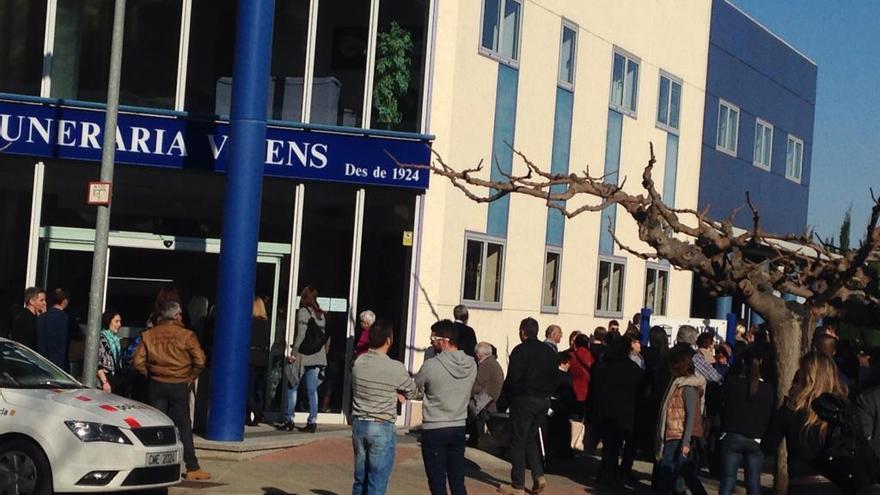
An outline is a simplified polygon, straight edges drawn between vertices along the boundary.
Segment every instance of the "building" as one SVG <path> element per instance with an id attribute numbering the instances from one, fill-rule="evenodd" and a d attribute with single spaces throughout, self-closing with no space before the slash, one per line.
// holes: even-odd
<path id="1" fill-rule="evenodd" d="M 804 233 L 807 229 L 807 217 L 818 68 L 816 63 L 744 12 L 725 0 L 713 0 L 709 43 L 708 70 L 698 206 L 701 211 L 708 209 L 711 218 L 721 220 L 740 208 L 734 219 L 734 226 L 747 229 L 753 226 L 752 213 L 745 205 L 747 191 L 761 216 L 762 229 L 780 235 Z M 694 313 L 699 316 L 722 316 L 732 309 L 748 320 L 750 311 L 740 302 L 725 297 L 716 309 L 713 299 L 695 289 Z"/>
<path id="2" fill-rule="evenodd" d="M 395 161 L 427 164 L 430 136 L 425 135 L 429 1 L 423 0 L 385 0 L 381 2 L 313 1 L 277 1 L 267 116 L 270 120 L 265 155 L 254 159 L 265 164 L 256 291 L 270 300 L 273 363 L 279 366 L 291 335 L 298 293 L 306 285 L 318 286 L 321 305 L 329 311 L 330 361 L 322 401 L 321 421 L 342 423 L 347 364 L 358 309 L 369 308 L 392 322 L 399 333 L 394 355 L 403 357 L 411 312 L 414 242 L 421 228 L 421 197 L 429 182 L 426 171 L 399 167 Z M 120 111 L 105 306 L 121 311 L 127 336 L 143 328 L 159 288 L 171 284 L 180 288 L 185 308 L 191 301 L 215 303 L 223 205 L 234 38 L 236 0 L 162 0 L 127 2 Z M 96 208 L 86 204 L 86 184 L 98 177 L 113 5 L 103 0 L 0 0 L 0 229 L 0 297 L 6 329 L 6 308 L 20 306 L 24 286 L 65 287 L 72 295 L 70 311 L 85 324 L 93 245 Z M 390 34 L 409 39 L 410 68 L 402 72 L 409 84 L 383 93 L 373 90 L 401 74 L 381 65 Z M 281 411 L 278 381 L 269 384 L 269 410 Z M 191 305 L 190 321 L 202 320 L 207 306 Z M 202 343 L 212 348 L 210 320 Z"/>
<path id="3" fill-rule="evenodd" d="M 331 360 L 322 394 L 322 422 L 345 422 L 341 409 L 348 396 L 348 362 L 360 310 L 371 309 L 398 329 L 394 355 L 415 372 L 422 362 L 432 321 L 451 317 L 454 305 L 467 304 L 479 339 L 494 343 L 503 357 L 517 344 L 517 323 L 526 316 L 586 332 L 615 318 L 624 324 L 645 306 L 658 316 L 690 317 L 692 276 L 624 253 L 609 232 L 636 249 L 641 247 L 633 220 L 615 208 L 566 220 L 535 199 L 513 195 L 487 205 L 472 202 L 446 181 L 398 163 L 427 163 L 432 149 L 457 169 L 483 163 L 486 178 L 525 169 L 513 148 L 554 173 L 588 171 L 636 191 L 652 142 L 658 161 L 653 174 L 666 202 L 681 208 L 698 208 L 703 188 L 708 122 L 717 94 L 746 111 L 752 103 L 716 89 L 724 80 L 712 76 L 716 10 L 733 8 L 722 2 L 519 0 L 295 0 L 276 3 L 269 95 L 265 167 L 256 290 L 271 299 L 273 363 L 279 363 L 291 338 L 297 295 L 305 285 L 315 284 L 330 315 Z M 158 288 L 172 283 L 181 289 L 186 303 L 198 295 L 215 302 L 233 55 L 235 0 L 157 0 L 128 6 L 112 214 L 106 307 L 120 307 L 129 332 L 140 330 Z M 0 304 L 15 307 L 25 285 L 62 286 L 73 294 L 71 309 L 84 323 L 96 210 L 85 203 L 86 182 L 97 179 L 113 3 L 97 0 L 0 1 L 0 175 L 0 231 L 8 241 L 0 247 Z M 269 410 L 281 409 L 278 383 L 269 383 Z M 419 421 L 418 405 L 400 420 Z M 781 130 L 788 121 L 767 116 Z M 395 85 L 399 75 L 409 80 L 406 88 Z M 394 65 L 402 51 L 410 64 Z M 206 347 L 211 347 L 211 328 L 204 333 Z"/>
<path id="4" fill-rule="evenodd" d="M 673 7 L 667 2 L 597 2 L 493 0 L 442 2 L 435 19 L 438 25 L 432 83 L 430 130 L 436 137 L 433 150 L 459 170 L 484 162 L 483 177 L 502 177 L 497 168 L 520 175 L 525 169 L 522 159 L 514 158 L 512 146 L 546 170 L 563 173 L 585 171 L 620 182 L 627 177 L 626 190 L 637 192 L 652 142 L 658 159 L 655 176 L 668 202 L 683 208 L 696 207 L 701 147 L 710 13 L 710 2 L 691 2 Z M 611 226 L 622 241 L 640 248 L 635 223 L 621 210 L 586 213 L 567 221 L 534 198 L 514 194 L 488 205 L 473 203 L 446 181 L 435 177 L 426 195 L 424 234 L 418 273 L 424 296 L 418 302 L 414 347 L 428 345 L 428 327 L 436 316 L 451 318 L 454 305 L 467 304 L 478 339 L 495 343 L 501 363 L 518 342 L 518 324 L 523 317 L 534 316 L 543 327 L 557 322 L 567 335 L 573 330 L 589 332 L 612 319 L 620 320 L 624 328 L 634 313 L 647 306 L 656 314 L 689 317 L 692 277 L 660 263 L 647 263 L 616 248 L 608 231 Z"/>

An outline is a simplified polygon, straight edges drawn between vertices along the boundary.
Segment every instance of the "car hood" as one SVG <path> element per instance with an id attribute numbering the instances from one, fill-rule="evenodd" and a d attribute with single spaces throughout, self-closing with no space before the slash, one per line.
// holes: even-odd
<path id="1" fill-rule="evenodd" d="M 21 409 L 22 413 L 29 411 L 38 411 L 45 417 L 50 416 L 65 420 L 71 420 L 95 422 L 126 428 L 131 428 L 173 425 L 172 421 L 164 414 L 148 405 L 95 389 L 16 389 L 6 388 L 0 390 L 0 394 L 9 407 Z"/>

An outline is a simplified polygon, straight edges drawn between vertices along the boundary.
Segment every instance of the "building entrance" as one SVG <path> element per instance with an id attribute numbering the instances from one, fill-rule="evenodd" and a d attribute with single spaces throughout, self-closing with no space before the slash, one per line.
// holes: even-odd
<path id="1" fill-rule="evenodd" d="M 187 325 L 196 332 L 209 357 L 213 347 L 211 311 L 215 302 L 220 242 L 216 239 L 201 239 L 130 232 L 111 232 L 103 308 L 118 311 L 124 320 L 120 335 L 131 340 L 144 329 L 152 311 L 157 292 L 164 287 L 174 287 L 179 291 Z M 72 295 L 68 312 L 78 320 L 84 329 L 87 318 L 87 297 L 90 285 L 94 231 L 90 229 L 51 226 L 41 228 L 38 279 L 43 287 L 63 287 Z M 257 294 L 266 300 L 271 331 L 269 344 L 271 356 L 270 361 L 280 362 L 281 348 L 273 342 L 284 340 L 284 316 L 278 308 L 282 264 L 290 252 L 290 245 L 260 242 L 257 269 Z M 75 342 L 72 352 L 75 364 L 81 362 L 81 350 Z M 273 385 L 270 379 L 266 396 L 270 398 Z M 267 408 L 272 409 L 272 401 L 267 401 Z"/>

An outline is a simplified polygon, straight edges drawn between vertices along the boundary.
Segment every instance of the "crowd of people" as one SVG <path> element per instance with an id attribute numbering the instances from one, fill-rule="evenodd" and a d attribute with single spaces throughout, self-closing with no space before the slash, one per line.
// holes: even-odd
<path id="1" fill-rule="evenodd" d="M 665 328 L 654 326 L 643 336 L 637 314 L 623 331 L 616 320 L 591 332 L 570 331 L 567 349 L 562 349 L 565 333 L 558 324 L 548 325 L 539 340 L 539 323 L 525 317 L 518 327 L 520 342 L 509 354 L 506 377 L 493 344 L 478 339 L 465 306 L 456 306 L 451 319 L 434 323 L 422 368 L 412 377 L 402 363 L 387 356 L 396 336 L 391 324 L 368 310 L 359 314 L 360 330 L 351 361 L 352 388 L 350 413 L 355 464 L 353 494 L 385 494 L 394 462 L 397 414 L 404 401 L 421 399 L 421 450 L 431 495 L 466 493 L 464 478 L 465 446 L 479 446 L 486 435 L 507 437 L 511 481 L 498 487 L 499 494 L 526 494 L 526 473 L 531 471 L 530 493 L 540 493 L 548 486 L 544 471 L 548 457 L 576 458 L 594 454 L 602 446 L 596 483 L 613 489 L 635 481 L 632 465 L 637 458 L 653 461 L 652 492 L 706 494 L 699 474 L 705 470 L 718 478 L 721 495 L 733 493 L 739 468 L 743 468 L 747 494 L 761 494 L 761 473 L 785 440 L 790 494 L 858 493 L 876 486 L 880 472 L 880 361 L 853 351 L 850 342 L 840 339 L 834 322 L 826 322 L 815 331 L 810 351 L 800 359 L 796 377 L 784 397 L 777 401 L 776 356 L 767 327 L 737 325 L 732 346 L 687 324 L 678 328 L 672 344 Z M 150 403 L 168 414 L 180 431 L 188 480 L 211 477 L 199 467 L 193 447 L 190 410 L 192 388 L 207 363 L 200 336 L 186 327 L 178 292 L 170 288 L 161 290 L 143 331 L 126 342 L 119 336 L 123 315 L 110 309 L 103 316 L 99 344 L 97 382 L 100 389 Z M 308 415 L 302 431 L 316 432 L 319 386 L 327 360 L 326 315 L 312 286 L 301 291 L 293 342 L 286 357 L 283 430 L 292 430 L 299 389 L 304 389 Z M 65 291 L 28 288 L 22 306 L 11 317 L 9 337 L 35 349 L 62 369 L 71 371 L 68 343 L 82 337 L 74 320 L 65 313 L 70 297 Z M 269 326 L 265 300 L 254 297 L 247 422 L 257 425 L 262 419 L 269 353 Z"/>
<path id="2" fill-rule="evenodd" d="M 473 359 L 465 353 L 461 343 L 476 341 L 476 333 L 467 324 L 467 307 L 455 307 L 456 321 L 443 320 L 433 326 L 425 363 L 413 379 L 400 364 L 386 356 L 394 335 L 388 322 L 377 322 L 365 333 L 369 349 L 353 364 L 355 479 L 353 494 L 384 494 L 392 469 L 397 401 L 423 399 L 422 452 L 431 495 L 466 493 L 463 479 L 464 447 L 478 445 L 485 434 L 497 434 L 487 424 L 504 424 L 511 467 L 510 482 L 497 487 L 500 494 L 542 493 L 548 484 L 544 471 L 548 456 L 576 458 L 593 454 L 601 444 L 601 461 L 595 476 L 596 484 L 612 489 L 637 481 L 632 464 L 639 458 L 655 463 L 651 481 L 653 494 L 706 493 L 701 476 L 715 476 L 722 495 L 732 494 L 742 467 L 748 495 L 761 494 L 761 472 L 771 468 L 764 460 L 775 457 L 784 439 L 786 443 L 790 494 L 868 493 L 877 486 L 880 449 L 880 374 L 865 355 L 846 352 L 847 342 L 839 340 L 835 323 L 828 322 L 816 330 L 811 351 L 802 357 L 791 389 L 777 408 L 775 354 L 767 327 L 737 325 L 734 346 L 686 324 L 678 328 L 672 343 L 664 327 L 654 326 L 643 336 L 636 316 L 622 333 L 617 320 L 588 334 L 572 331 L 563 350 L 564 331 L 556 324 L 547 327 L 540 341 L 538 321 L 526 317 L 519 326 L 520 344 L 510 353 L 506 378 L 497 360 L 497 351 L 487 341 L 475 344 Z M 526 472 L 531 471 L 531 485 L 527 487 Z"/>
<path id="3" fill-rule="evenodd" d="M 210 480 L 210 474 L 201 468 L 195 453 L 192 434 L 191 399 L 196 381 L 206 366 L 206 357 L 196 333 L 184 326 L 184 315 L 178 290 L 164 287 L 158 294 L 143 331 L 125 341 L 119 334 L 123 324 L 121 312 L 109 309 L 103 313 L 98 345 L 96 384 L 103 391 L 148 403 L 168 415 L 178 430 L 184 448 L 185 480 Z M 69 357 L 71 342 L 82 341 L 83 335 L 75 319 L 66 313 L 71 297 L 62 289 L 52 290 L 48 303 L 45 291 L 37 287 L 29 287 L 24 294 L 24 306 L 18 310 L 11 312 L 8 337 L 35 350 L 67 373 L 73 371 Z"/>

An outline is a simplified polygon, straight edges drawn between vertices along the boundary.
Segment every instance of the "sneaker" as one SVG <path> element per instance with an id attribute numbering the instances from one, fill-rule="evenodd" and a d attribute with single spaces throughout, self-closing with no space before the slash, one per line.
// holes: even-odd
<path id="1" fill-rule="evenodd" d="M 525 488 L 516 488 L 511 485 L 507 484 L 501 484 L 497 489 L 497 493 L 504 495 L 525 495 Z"/>
<path id="2" fill-rule="evenodd" d="M 296 429 L 294 423 L 291 421 L 290 421 L 283 423 L 279 428 L 280 430 L 290 432 L 294 432 Z"/>
<path id="3" fill-rule="evenodd" d="M 305 426 L 300 428 L 299 431 L 307 433 L 316 433 L 317 428 L 315 423 L 310 423 L 312 424 L 308 424 Z"/>
<path id="4" fill-rule="evenodd" d="M 546 478 L 543 476 L 538 476 L 534 481 L 533 486 L 531 492 L 533 494 L 538 494 L 544 491 L 547 485 Z"/>
<path id="5" fill-rule="evenodd" d="M 186 471 L 183 477 L 185 480 L 192 481 L 200 481 L 212 479 L 210 473 L 199 468 L 199 469 Z"/>

